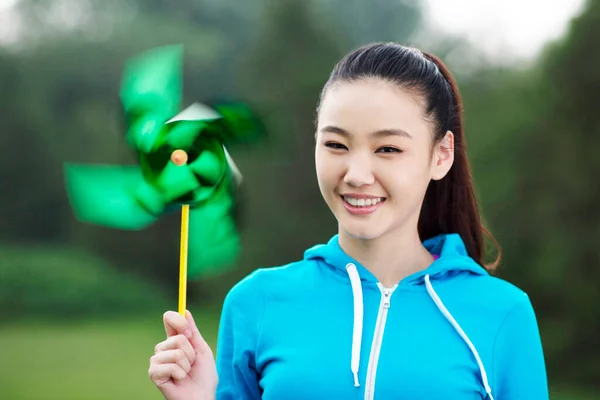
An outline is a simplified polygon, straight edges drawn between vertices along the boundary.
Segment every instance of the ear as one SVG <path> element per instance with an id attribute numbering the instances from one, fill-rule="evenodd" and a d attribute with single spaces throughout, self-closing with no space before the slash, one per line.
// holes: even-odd
<path id="1" fill-rule="evenodd" d="M 454 160 L 454 136 L 451 131 L 447 131 L 443 139 L 434 147 L 433 152 L 431 170 L 431 175 L 433 180 L 440 180 L 445 177 L 453 164 Z"/>

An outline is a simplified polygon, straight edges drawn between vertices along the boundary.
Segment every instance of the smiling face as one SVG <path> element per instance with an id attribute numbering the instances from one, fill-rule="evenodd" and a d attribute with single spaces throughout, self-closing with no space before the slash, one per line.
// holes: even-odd
<path id="1" fill-rule="evenodd" d="M 376 79 L 369 79 L 346 83 L 337 83 L 327 89 L 322 101 L 319 113 L 315 157 L 318 182 L 322 195 L 338 221 L 341 234 L 362 239 L 372 239 L 407 228 L 416 231 L 421 205 L 430 180 L 443 178 L 450 168 L 453 158 L 453 136 L 449 131 L 442 142 L 433 146 L 433 125 L 425 120 L 422 106 L 417 97 L 395 85 Z"/>

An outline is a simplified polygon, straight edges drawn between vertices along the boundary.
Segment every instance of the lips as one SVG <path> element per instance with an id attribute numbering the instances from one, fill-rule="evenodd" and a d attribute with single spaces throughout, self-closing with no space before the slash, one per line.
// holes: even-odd
<path id="1" fill-rule="evenodd" d="M 366 195 L 346 194 L 341 196 L 344 206 L 348 212 L 354 215 L 364 215 L 373 213 L 375 211 L 385 202 L 386 198 L 382 197 Z"/>
<path id="2" fill-rule="evenodd" d="M 375 205 L 384 200 L 386 199 L 382 197 L 362 197 L 346 196 L 342 196 L 344 200 L 345 201 L 351 205 L 356 207 L 360 207 L 369 206 Z"/>

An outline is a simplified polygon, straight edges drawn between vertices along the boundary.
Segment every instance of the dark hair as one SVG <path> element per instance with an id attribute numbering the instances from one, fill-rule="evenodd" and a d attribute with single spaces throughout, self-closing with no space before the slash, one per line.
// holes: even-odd
<path id="1" fill-rule="evenodd" d="M 501 249 L 490 233 L 482 224 L 473 185 L 471 170 L 466 150 L 466 142 L 463 130 L 462 101 L 455 80 L 442 61 L 437 57 L 415 48 L 393 43 L 375 43 L 360 47 L 346 55 L 334 68 L 321 94 L 321 101 L 329 86 L 339 82 L 352 82 L 367 78 L 377 78 L 397 85 L 418 95 L 424 103 L 424 116 L 434 125 L 433 145 L 444 139 L 446 131 L 452 131 L 454 135 L 454 163 L 445 177 L 440 180 L 432 180 L 427 188 L 418 223 L 418 231 L 422 240 L 446 233 L 458 233 L 464 241 L 469 256 L 491 272 L 498 266 L 501 255 Z M 484 265 L 485 248 L 484 235 L 491 239 L 497 251 L 497 256 L 493 263 Z"/>

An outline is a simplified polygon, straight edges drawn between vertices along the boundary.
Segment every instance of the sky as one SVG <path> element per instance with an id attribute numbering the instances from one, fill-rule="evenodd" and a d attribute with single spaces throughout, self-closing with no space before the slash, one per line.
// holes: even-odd
<path id="1" fill-rule="evenodd" d="M 584 4 L 584 0 L 421 0 L 426 8 L 426 24 L 438 33 L 444 32 L 465 37 L 492 58 L 499 58 L 508 55 L 512 58 L 533 59 L 538 55 L 544 44 L 561 36 L 568 27 L 569 20 L 578 14 Z M 0 44 L 10 42 L 15 39 L 18 23 L 11 11 L 19 0 L 0 0 Z"/>
<path id="2" fill-rule="evenodd" d="M 585 4 L 585 0 L 423 0 L 427 8 L 426 16 L 427 24 L 449 33 L 464 36 L 477 47 L 493 57 L 499 57 L 507 52 L 513 56 L 522 59 L 531 59 L 536 57 L 542 49 L 543 45 L 558 38 L 566 32 L 570 20 L 579 14 Z"/>

